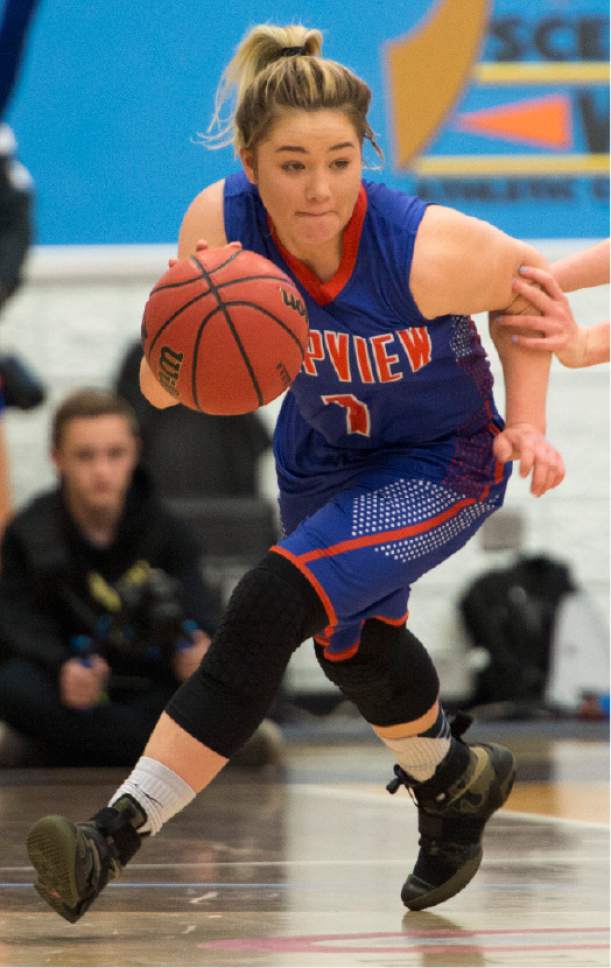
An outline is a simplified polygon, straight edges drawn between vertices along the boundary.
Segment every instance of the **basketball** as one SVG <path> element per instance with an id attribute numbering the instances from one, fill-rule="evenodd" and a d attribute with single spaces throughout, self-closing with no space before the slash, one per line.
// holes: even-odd
<path id="1" fill-rule="evenodd" d="M 144 310 L 141 337 L 146 358 L 159 383 L 183 405 L 209 414 L 234 415 L 253 411 L 274 399 L 287 389 L 299 371 L 304 356 L 308 327 L 307 312 L 302 298 L 293 281 L 269 260 L 254 252 L 229 245 L 205 250 L 178 262 L 163 275 L 152 289 Z"/>

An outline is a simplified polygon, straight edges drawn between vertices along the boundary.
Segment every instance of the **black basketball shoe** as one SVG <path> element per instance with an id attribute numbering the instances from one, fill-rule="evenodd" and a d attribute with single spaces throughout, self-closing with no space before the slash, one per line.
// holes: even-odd
<path id="1" fill-rule="evenodd" d="M 39 877 L 34 886 L 42 898 L 59 914 L 72 923 L 77 922 L 98 896 L 109 880 L 117 877 L 124 866 L 138 850 L 142 839 L 136 829 L 146 821 L 146 816 L 135 800 L 125 794 L 112 806 L 98 812 L 90 821 L 75 824 L 66 817 L 55 815 L 46 816 L 34 824 L 27 837 L 28 855 Z"/>
<path id="2" fill-rule="evenodd" d="M 420 848 L 415 868 L 403 885 L 401 897 L 406 907 L 412 910 L 420 910 L 434 906 L 454 896 L 468 884 L 479 868 L 482 858 L 482 834 L 488 818 L 508 799 L 515 777 L 515 760 L 510 750 L 495 744 L 466 744 L 459 738 L 471 723 L 471 718 L 460 713 L 451 724 L 453 738 L 450 752 L 433 777 L 425 782 L 417 782 L 398 765 L 394 767 L 395 777 L 386 788 L 393 794 L 403 784 L 417 804 Z"/>

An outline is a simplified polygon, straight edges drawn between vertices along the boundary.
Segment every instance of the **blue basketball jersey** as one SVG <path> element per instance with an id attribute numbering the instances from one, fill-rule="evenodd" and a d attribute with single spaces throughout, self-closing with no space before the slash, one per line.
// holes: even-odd
<path id="1" fill-rule="evenodd" d="M 352 218 L 344 233 L 342 261 L 335 277 L 324 283 L 280 245 L 256 188 L 240 173 L 228 176 L 225 185 L 224 212 L 226 236 L 267 257 L 295 280 L 306 303 L 309 319 L 309 342 L 303 365 L 284 400 L 275 433 L 275 453 L 281 487 L 290 492 L 332 487 L 375 459 L 375 455 L 411 453 L 431 443 L 461 436 L 470 437 L 493 420 L 501 425 L 492 398 L 492 374 L 472 319 L 451 314 L 428 321 L 418 310 L 408 286 L 416 234 L 426 207 L 420 199 L 364 180 Z"/>
<path id="2" fill-rule="evenodd" d="M 284 399 L 274 438 L 284 536 L 272 550 L 288 558 L 313 586 L 325 608 L 329 625 L 314 638 L 330 661 L 345 661 L 358 651 L 363 624 L 371 618 L 398 627 L 406 622 L 410 587 L 419 577 L 460 549 L 502 502 L 510 466 L 496 463 L 492 443 L 502 423 L 493 405 L 491 372 L 473 322 L 464 316 L 449 315 L 427 321 L 418 310 L 408 286 L 415 239 L 426 205 L 419 199 L 364 181 L 351 219 L 344 232 L 342 261 L 334 278 L 324 283 L 280 244 L 255 187 L 240 173 L 226 180 L 224 212 L 227 237 L 269 258 L 297 282 L 309 314 L 309 343 L 303 366 Z"/>

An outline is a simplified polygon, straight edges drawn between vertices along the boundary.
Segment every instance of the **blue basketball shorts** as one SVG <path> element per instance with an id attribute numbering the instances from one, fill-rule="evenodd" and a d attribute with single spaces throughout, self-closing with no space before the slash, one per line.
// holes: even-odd
<path id="1" fill-rule="evenodd" d="M 280 493 L 280 510 L 285 536 L 271 549 L 289 559 L 313 585 L 325 607 L 329 625 L 314 638 L 328 660 L 342 661 L 357 653 L 364 620 L 375 618 L 392 625 L 403 626 L 408 618 L 408 599 L 412 583 L 462 548 L 490 514 L 502 505 L 511 465 L 500 465 L 493 459 L 491 449 L 487 444 L 487 459 L 482 463 L 477 453 L 478 470 L 450 456 L 443 467 L 437 450 L 428 461 L 421 451 L 415 457 L 391 455 L 386 461 L 378 455 L 375 464 L 352 475 L 331 494 Z"/>

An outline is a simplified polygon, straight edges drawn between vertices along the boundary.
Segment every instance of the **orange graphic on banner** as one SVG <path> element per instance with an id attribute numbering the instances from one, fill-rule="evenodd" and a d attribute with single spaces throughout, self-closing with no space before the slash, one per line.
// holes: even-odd
<path id="1" fill-rule="evenodd" d="M 405 36 L 386 43 L 385 53 L 394 137 L 394 159 L 396 167 L 407 167 L 414 157 L 425 149 L 458 100 L 468 80 L 480 47 L 490 11 L 490 0 L 438 0 L 427 17 Z"/>
<path id="2" fill-rule="evenodd" d="M 461 114 L 453 125 L 460 130 L 467 131 L 489 137 L 521 142 L 553 149 L 569 149 L 573 142 L 571 102 L 566 95 L 551 95 L 540 98 L 500 105 L 492 108 Z"/>

